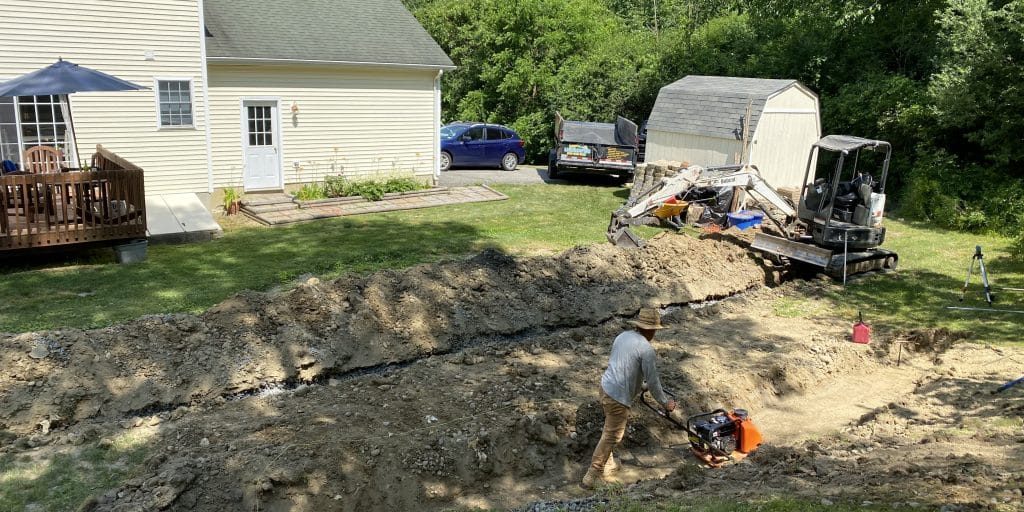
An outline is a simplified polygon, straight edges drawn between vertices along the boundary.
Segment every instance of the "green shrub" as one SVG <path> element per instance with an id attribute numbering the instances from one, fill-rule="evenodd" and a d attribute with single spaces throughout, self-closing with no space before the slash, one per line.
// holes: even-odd
<path id="1" fill-rule="evenodd" d="M 324 199 L 328 197 L 325 192 L 323 185 L 316 183 L 304 184 L 295 194 L 296 198 L 303 201 L 309 201 L 313 200 Z"/>
<path id="2" fill-rule="evenodd" d="M 224 190 L 223 201 L 223 206 L 225 211 L 229 210 L 231 205 L 236 201 L 240 200 L 241 195 L 236 188 L 231 187 Z"/>
<path id="3" fill-rule="evenodd" d="M 394 193 L 409 192 L 429 188 L 426 184 L 418 181 L 411 177 L 392 177 L 382 181 L 374 180 L 361 180 L 348 182 L 349 185 L 348 196 L 359 195 L 371 201 L 378 201 L 382 199 L 385 194 Z"/>

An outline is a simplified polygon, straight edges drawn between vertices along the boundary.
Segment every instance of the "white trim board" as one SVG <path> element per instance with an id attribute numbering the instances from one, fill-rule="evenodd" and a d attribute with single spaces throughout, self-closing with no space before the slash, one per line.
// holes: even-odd
<path id="1" fill-rule="evenodd" d="M 414 64 L 394 63 L 386 63 L 351 61 L 310 60 L 288 59 L 248 58 L 217 57 L 208 57 L 206 61 L 221 64 L 243 64 L 247 65 L 256 64 L 273 64 L 286 65 L 290 64 L 305 65 L 324 65 L 366 67 L 397 68 L 432 70 L 453 70 L 458 68 L 455 66 Z"/>
<path id="2" fill-rule="evenodd" d="M 209 98 L 209 91 L 210 85 L 208 75 L 206 42 L 205 11 L 204 0 L 198 0 L 199 20 L 198 35 L 200 42 L 201 72 L 201 79 L 203 83 L 203 91 L 204 113 L 206 158 L 208 170 L 208 192 L 212 193 L 214 189 L 212 143 L 211 110 Z"/>

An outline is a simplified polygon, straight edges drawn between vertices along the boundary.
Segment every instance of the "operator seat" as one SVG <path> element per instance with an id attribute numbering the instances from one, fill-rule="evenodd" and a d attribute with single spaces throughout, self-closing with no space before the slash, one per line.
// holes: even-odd
<path id="1" fill-rule="evenodd" d="M 862 173 L 849 182 L 841 182 L 837 188 L 833 216 L 837 220 L 862 225 L 867 225 L 867 218 L 874 182 L 870 174 Z"/>

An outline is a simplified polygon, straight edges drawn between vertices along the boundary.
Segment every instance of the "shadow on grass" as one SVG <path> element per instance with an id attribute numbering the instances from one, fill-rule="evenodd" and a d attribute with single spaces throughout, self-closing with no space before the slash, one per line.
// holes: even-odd
<path id="1" fill-rule="evenodd" d="M 0 332 L 18 332 L 66 327 L 85 328 L 105 326 L 147 314 L 199 312 L 244 289 L 263 291 L 307 274 L 332 276 L 388 268 L 398 268 L 449 257 L 458 257 L 493 246 L 515 253 L 554 252 L 576 245 L 603 241 L 609 214 L 623 203 L 612 188 L 588 186 L 503 185 L 495 187 L 510 197 L 508 201 L 454 205 L 435 208 L 324 220 L 278 228 L 243 228 L 228 231 L 223 238 L 202 244 L 150 246 L 148 262 L 129 267 L 113 264 L 109 249 L 93 255 L 87 253 L 39 262 L 33 257 L 0 265 L 0 278 L 6 286 L 0 287 Z"/>
<path id="2" fill-rule="evenodd" d="M 614 176 L 597 174 L 579 173 L 574 173 L 566 171 L 559 174 L 559 180 L 564 184 L 571 185 L 594 186 L 603 186 L 622 187 L 622 180 Z"/>
<path id="3" fill-rule="evenodd" d="M 307 274 L 331 277 L 348 272 L 360 272 L 383 268 L 401 268 L 451 255 L 465 254 L 488 246 L 488 240 L 476 227 L 462 222 L 403 221 L 391 216 L 367 216 L 301 224 L 282 228 L 252 228 L 229 233 L 222 238 L 211 242 L 180 246 L 150 246 L 148 260 L 143 264 L 123 266 L 92 259 L 86 264 L 73 267 L 54 267 L 51 259 L 39 267 L 26 263 L 17 271 L 8 271 L 3 277 L 6 285 L 0 292 L 0 331 L 18 332 L 62 326 L 85 327 L 101 326 L 155 312 L 198 312 L 243 289 L 263 290 Z"/>
<path id="4" fill-rule="evenodd" d="M 47 459 L 39 460 L 26 457 L 20 460 L 10 453 L 0 457 L 0 480 L 3 490 L 0 494 L 0 510 L 40 510 L 67 511 L 80 510 L 84 502 L 99 491 L 116 485 L 136 471 L 146 456 L 148 449 L 144 446 L 121 446 L 116 443 L 110 446 L 90 446 L 72 450 L 66 450 Z"/>

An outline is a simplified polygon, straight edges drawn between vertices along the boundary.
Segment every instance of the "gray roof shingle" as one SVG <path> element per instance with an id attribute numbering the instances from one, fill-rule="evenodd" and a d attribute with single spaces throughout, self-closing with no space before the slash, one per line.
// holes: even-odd
<path id="1" fill-rule="evenodd" d="M 661 89 L 648 122 L 648 129 L 715 137 L 742 140 L 743 123 L 748 103 L 751 102 L 750 137 L 754 133 L 768 97 L 793 85 L 798 84 L 797 80 L 744 78 L 690 75 Z"/>
<path id="2" fill-rule="evenodd" d="M 204 12 L 207 31 L 207 56 L 212 59 L 243 59 L 415 65 L 427 67 L 454 68 L 452 61 L 399 0 L 206 0 Z"/>

